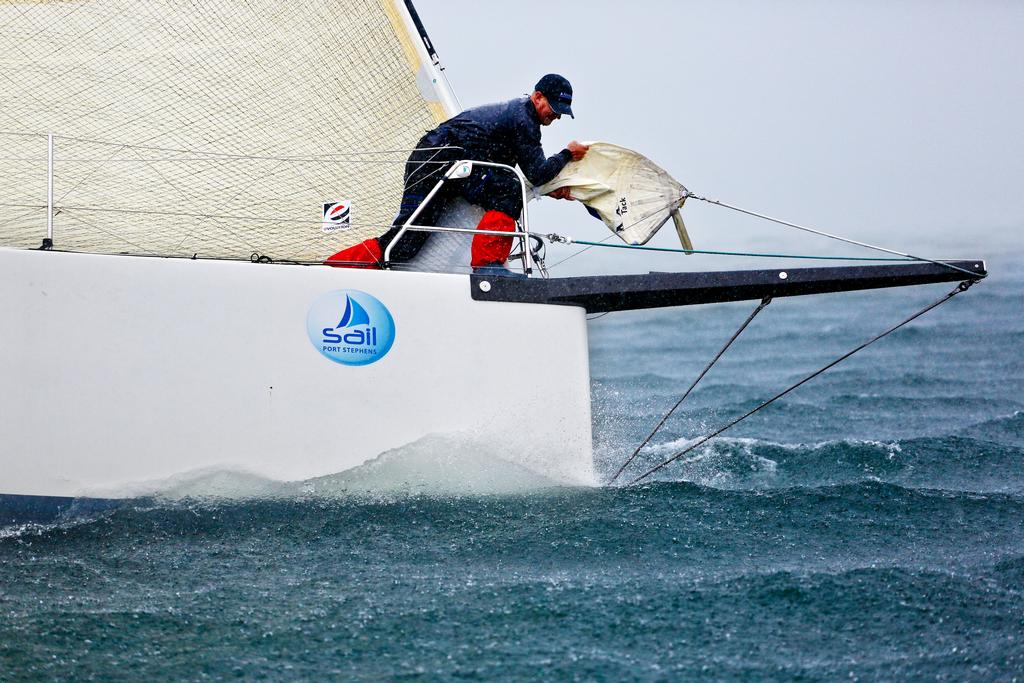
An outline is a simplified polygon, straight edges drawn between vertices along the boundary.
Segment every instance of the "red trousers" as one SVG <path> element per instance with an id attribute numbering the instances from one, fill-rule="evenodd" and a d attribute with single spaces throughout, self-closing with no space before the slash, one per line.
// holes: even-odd
<path id="1" fill-rule="evenodd" d="M 471 267 L 477 267 L 495 264 L 501 265 L 507 260 L 513 244 L 513 237 L 506 237 L 494 235 L 482 235 L 478 234 L 473 237 L 471 249 Z M 515 219 L 501 211 L 489 210 L 483 216 L 477 227 L 478 230 L 484 230 L 508 232 L 514 232 L 516 228 Z"/>

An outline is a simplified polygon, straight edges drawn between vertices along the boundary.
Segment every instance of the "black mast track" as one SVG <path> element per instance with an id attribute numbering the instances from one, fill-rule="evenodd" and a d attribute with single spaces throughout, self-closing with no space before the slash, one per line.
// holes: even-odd
<path id="1" fill-rule="evenodd" d="M 413 4 L 412 0 L 405 0 L 405 5 L 409 14 L 412 19 L 415 26 L 431 60 L 437 63 L 438 59 L 436 52 L 416 9 Z"/>
<path id="2" fill-rule="evenodd" d="M 976 281 L 987 276 L 984 260 L 944 261 L 971 274 L 931 262 L 883 265 L 710 272 L 650 273 L 646 274 L 574 277 L 529 280 L 471 275 L 471 295 L 474 300 L 580 306 L 590 313 L 595 313 L 759 299 L 769 296 L 774 298 L 969 280 Z"/>

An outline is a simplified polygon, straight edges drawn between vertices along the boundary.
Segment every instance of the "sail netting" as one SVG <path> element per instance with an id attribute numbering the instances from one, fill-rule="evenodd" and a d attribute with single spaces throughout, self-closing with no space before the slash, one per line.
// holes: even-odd
<path id="1" fill-rule="evenodd" d="M 0 1 L 0 246 L 39 247 L 47 227 L 48 133 L 53 135 L 54 246 L 65 250 L 248 259 L 254 252 L 274 259 L 319 260 L 345 246 L 382 232 L 398 209 L 405 157 L 422 134 L 446 117 L 400 0 L 328 0 L 320 3 L 279 0 L 146 0 Z M 334 222 L 324 220 L 325 204 L 337 204 L 331 210 Z"/>

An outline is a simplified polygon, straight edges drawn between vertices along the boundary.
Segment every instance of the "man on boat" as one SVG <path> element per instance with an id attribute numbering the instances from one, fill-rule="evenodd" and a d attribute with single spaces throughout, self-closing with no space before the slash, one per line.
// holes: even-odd
<path id="1" fill-rule="evenodd" d="M 540 127 L 549 125 L 565 114 L 571 116 L 572 88 L 568 80 L 557 74 L 547 74 L 538 81 L 531 96 L 469 109 L 446 121 L 423 136 L 407 162 L 404 176 L 405 186 L 400 208 L 391 228 L 383 235 L 342 251 L 329 258 L 327 262 L 342 265 L 366 264 L 357 267 L 380 267 L 384 251 L 453 162 L 464 159 L 518 166 L 531 184 L 539 186 L 551 181 L 569 161 L 582 159 L 589 147 L 573 141 L 555 155 L 546 159 L 542 148 Z M 476 229 L 492 231 L 515 232 L 517 218 L 523 211 L 521 189 L 517 179 L 509 170 L 477 166 L 468 178 L 448 181 L 416 219 L 418 225 L 435 225 L 447 200 L 459 196 L 487 210 Z M 474 235 L 471 248 L 471 265 L 476 273 L 511 274 L 504 266 L 513 242 L 512 236 Z M 410 230 L 395 245 L 390 254 L 391 262 L 406 262 L 414 257 L 430 237 L 430 232 Z M 569 200 L 568 191 L 559 190 L 549 196 Z"/>

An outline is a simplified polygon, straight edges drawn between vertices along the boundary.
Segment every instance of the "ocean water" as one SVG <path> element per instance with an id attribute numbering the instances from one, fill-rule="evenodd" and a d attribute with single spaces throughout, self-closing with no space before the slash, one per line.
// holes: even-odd
<path id="1" fill-rule="evenodd" d="M 471 463 L 441 436 L 338 480 L 282 486 L 227 476 L 180 482 L 163 493 L 105 509 L 77 505 L 48 524 L 13 522 L 0 526 L 0 680 L 393 680 L 837 680 L 1024 680 L 1024 269 L 1009 259 L 992 263 L 990 278 L 637 485 L 565 488 L 509 464 L 461 475 Z M 633 477 L 950 289 L 948 284 L 921 288 L 775 301 L 761 314 L 628 471 Z M 753 308 L 751 303 L 605 315 L 591 324 L 596 466 L 605 481 Z"/>

